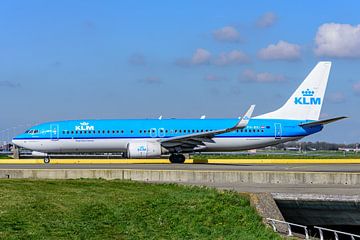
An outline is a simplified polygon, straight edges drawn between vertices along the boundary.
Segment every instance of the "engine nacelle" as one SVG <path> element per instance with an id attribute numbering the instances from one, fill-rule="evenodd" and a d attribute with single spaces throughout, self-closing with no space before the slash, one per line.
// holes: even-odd
<path id="1" fill-rule="evenodd" d="M 158 142 L 129 142 L 127 146 L 127 157 L 130 158 L 160 158 L 162 153 L 162 148 L 160 143 Z"/>
<path id="2" fill-rule="evenodd" d="M 31 153 L 32 156 L 39 157 L 43 157 L 48 156 L 48 154 L 43 152 L 33 151 Z"/>

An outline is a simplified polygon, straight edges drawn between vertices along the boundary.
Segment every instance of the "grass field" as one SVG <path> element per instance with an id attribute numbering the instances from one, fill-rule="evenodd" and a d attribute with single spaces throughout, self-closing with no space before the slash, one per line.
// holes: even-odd
<path id="1" fill-rule="evenodd" d="M 360 159 L 360 153 L 356 154 L 357 153 L 346 153 L 344 156 L 343 152 L 318 151 L 315 153 L 313 152 L 305 154 L 289 153 L 272 153 L 268 154 L 264 153 L 248 154 L 217 154 L 219 155 L 213 154 L 196 154 L 191 156 L 194 160 L 203 159 L 210 159 L 214 158 L 219 159 Z"/>
<path id="2" fill-rule="evenodd" d="M 221 192 L 211 189 L 173 185 L 159 185 L 122 181 L 87 180 L 0 180 L 0 239 L 282 239 L 261 223 L 261 219 L 250 205 L 247 197 L 231 192 Z"/>
<path id="3" fill-rule="evenodd" d="M 0 159 L 9 159 L 9 157 L 8 156 L 0 155 Z"/>

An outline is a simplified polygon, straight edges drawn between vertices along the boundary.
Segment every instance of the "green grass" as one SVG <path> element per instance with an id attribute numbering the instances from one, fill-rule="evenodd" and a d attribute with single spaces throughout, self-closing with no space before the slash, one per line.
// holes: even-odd
<path id="1" fill-rule="evenodd" d="M 228 154 L 214 155 L 210 154 L 202 155 L 192 155 L 191 157 L 196 160 L 214 159 L 356 159 L 360 158 L 360 154 L 350 153 L 346 153 L 346 155 L 345 155 L 341 152 L 317 152 L 315 153 L 300 154 L 292 153 L 294 154 L 283 153 L 277 154 L 264 154 L 260 153 L 254 154 Z"/>
<path id="2" fill-rule="evenodd" d="M 247 197 L 233 192 L 222 192 L 211 189 L 173 185 L 159 185 L 124 181 L 88 180 L 0 180 L 0 239 L 282 239 L 261 223 L 261 219 L 250 205 Z"/>
<path id="3" fill-rule="evenodd" d="M 8 156 L 0 155 L 0 159 L 9 159 L 11 157 Z"/>

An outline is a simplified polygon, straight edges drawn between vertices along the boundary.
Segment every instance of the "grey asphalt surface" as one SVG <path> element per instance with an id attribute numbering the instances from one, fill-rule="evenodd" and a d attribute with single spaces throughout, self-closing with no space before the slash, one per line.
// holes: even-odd
<path id="1" fill-rule="evenodd" d="M 156 170 L 181 170 L 204 171 L 278 171 L 285 172 L 283 171 L 294 172 L 349 172 L 360 173 L 360 164 L 261 164 L 263 165 L 257 164 L 0 164 L 0 169 L 133 169 Z"/>

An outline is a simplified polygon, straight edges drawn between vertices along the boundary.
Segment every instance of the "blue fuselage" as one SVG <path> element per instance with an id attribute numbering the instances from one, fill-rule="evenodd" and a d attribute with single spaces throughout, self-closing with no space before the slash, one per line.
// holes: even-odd
<path id="1" fill-rule="evenodd" d="M 50 152 L 68 152 L 111 151 L 125 151 L 128 143 L 134 141 L 153 141 L 180 136 L 229 128 L 238 122 L 238 119 L 164 119 L 160 120 L 148 119 L 133 119 L 129 120 L 75 120 L 52 122 L 41 124 L 33 127 L 22 134 L 15 137 L 12 141 L 17 145 L 37 151 Z M 291 120 L 259 119 L 250 119 L 250 121 L 246 128 L 214 136 L 215 143 L 206 145 L 208 146 L 201 151 L 233 151 L 250 149 L 272 145 L 282 142 L 299 139 L 306 136 L 320 131 L 323 126 L 305 127 L 298 126 L 306 121 Z M 111 142 L 111 147 L 106 147 L 104 141 Z"/>

